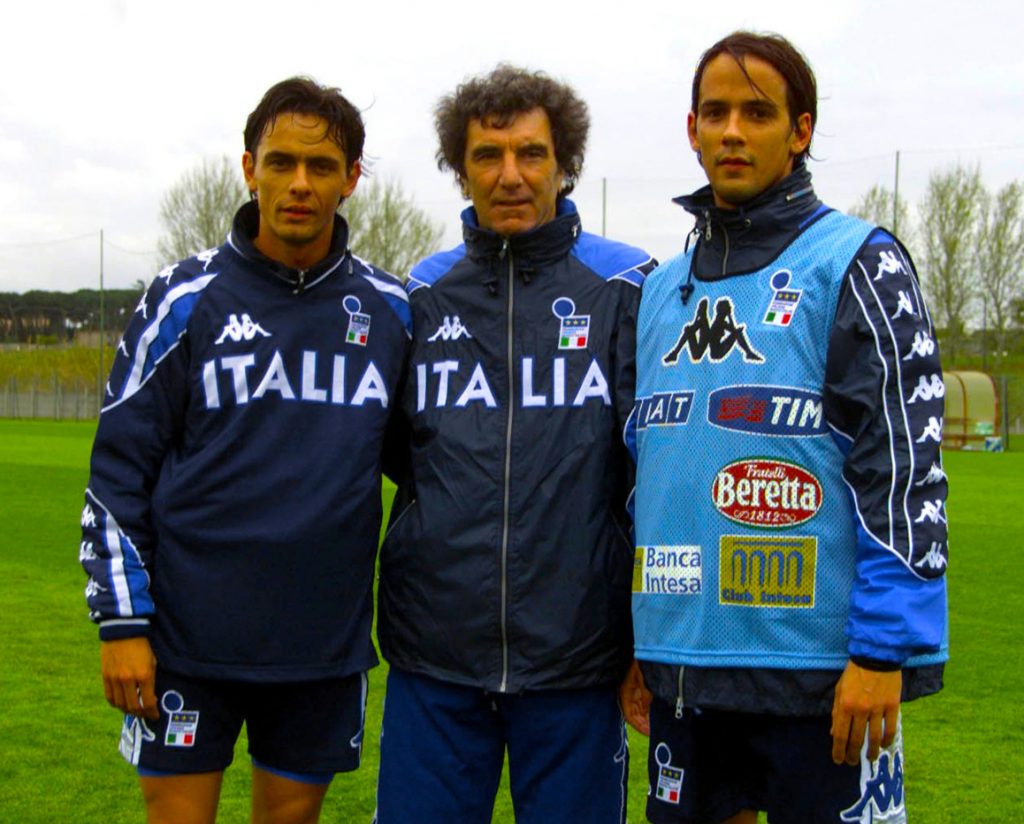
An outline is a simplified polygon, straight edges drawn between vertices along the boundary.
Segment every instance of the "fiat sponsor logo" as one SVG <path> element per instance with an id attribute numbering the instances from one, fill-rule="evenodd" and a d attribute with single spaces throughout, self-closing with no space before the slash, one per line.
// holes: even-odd
<path id="1" fill-rule="evenodd" d="M 807 522 L 816 515 L 822 504 L 822 487 L 817 478 L 806 469 L 796 464 L 767 458 L 750 458 L 728 464 L 717 472 L 712 489 L 713 503 L 720 513 L 730 520 L 750 527 L 774 529 L 790 527 Z"/>

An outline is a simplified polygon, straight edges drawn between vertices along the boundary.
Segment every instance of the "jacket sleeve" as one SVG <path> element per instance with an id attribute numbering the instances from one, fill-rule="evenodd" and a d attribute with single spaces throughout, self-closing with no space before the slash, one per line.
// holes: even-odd
<path id="1" fill-rule="evenodd" d="M 852 497 L 857 540 L 856 573 L 847 626 L 850 657 L 877 663 L 880 668 L 902 664 L 912 655 L 938 651 L 945 640 L 946 606 L 945 570 L 948 557 L 946 507 L 947 484 L 940 453 L 944 400 L 944 385 L 934 331 L 910 256 L 900 243 L 882 230 L 874 231 L 846 272 L 828 348 L 824 394 L 825 414 L 835 441 L 844 454 L 843 477 Z"/>
<path id="2" fill-rule="evenodd" d="M 187 360 L 185 330 L 197 293 L 194 281 L 172 286 L 173 266 L 159 275 L 140 302 L 120 342 L 106 389 L 90 463 L 90 477 L 81 518 L 82 536 L 79 558 L 88 576 L 86 596 L 91 618 L 98 626 L 101 640 L 110 640 L 147 634 L 154 606 L 150 593 L 149 570 L 156 547 L 151 515 L 151 497 L 163 461 L 182 428 L 187 404 Z"/>
<path id="3" fill-rule="evenodd" d="M 617 421 L 627 455 L 626 466 L 628 471 L 626 510 L 629 519 L 630 541 L 635 544 L 635 505 L 634 498 L 637 455 L 636 438 L 636 426 L 634 410 L 636 399 L 636 352 L 638 321 L 642 290 L 647 277 L 659 264 L 652 256 L 647 259 L 630 271 L 619 285 L 621 292 L 620 320 L 615 350 L 614 384 Z"/>

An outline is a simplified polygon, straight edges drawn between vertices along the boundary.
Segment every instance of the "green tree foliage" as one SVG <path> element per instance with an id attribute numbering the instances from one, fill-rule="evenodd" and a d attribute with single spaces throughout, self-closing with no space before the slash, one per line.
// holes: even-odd
<path id="1" fill-rule="evenodd" d="M 981 181 L 980 170 L 956 166 L 949 170 L 933 173 L 930 177 L 926 193 L 919 207 L 924 263 L 924 283 L 935 322 L 944 338 L 944 354 L 951 363 L 955 362 L 966 336 L 967 323 L 972 317 L 975 301 L 979 291 L 979 249 L 983 235 L 980 218 L 984 213 L 988 196 Z"/>
<path id="2" fill-rule="evenodd" d="M 399 181 L 391 180 L 382 182 L 376 179 L 368 182 L 364 179 L 343 206 L 342 213 L 350 227 L 349 244 L 355 254 L 379 267 L 404 279 L 416 262 L 438 250 L 443 230 L 442 225 L 430 219 L 405 192 Z"/>
<path id="3" fill-rule="evenodd" d="M 1011 331 L 1015 325 L 1015 303 L 1020 304 L 1024 290 L 1024 184 L 1016 180 L 1004 187 L 991 199 L 986 198 L 981 216 L 981 239 L 979 275 L 986 338 L 991 335 L 997 362 L 1001 360 L 1003 352 L 1009 349 Z M 987 346 L 990 340 L 982 343 Z"/>
<path id="4" fill-rule="evenodd" d="M 909 209 L 904 198 L 898 197 L 894 208 L 894 194 L 892 190 L 880 185 L 874 185 L 849 210 L 850 214 L 875 225 L 883 227 L 896 234 L 913 255 L 915 243 L 915 233 L 910 217 Z"/>
<path id="5" fill-rule="evenodd" d="M 160 209 L 160 221 L 165 231 L 158 244 L 158 252 L 162 265 L 186 258 L 206 249 L 223 244 L 227 235 L 235 212 L 248 199 L 247 190 L 243 183 L 238 162 L 226 156 L 215 158 L 204 158 L 201 163 L 184 173 L 162 198 Z"/>

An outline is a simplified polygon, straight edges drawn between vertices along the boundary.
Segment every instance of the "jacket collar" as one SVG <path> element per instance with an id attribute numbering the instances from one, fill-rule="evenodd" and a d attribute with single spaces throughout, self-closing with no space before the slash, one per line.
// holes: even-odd
<path id="1" fill-rule="evenodd" d="M 811 220 L 827 210 L 814 193 L 810 172 L 802 160 L 786 178 L 735 210 L 726 210 L 715 206 L 711 186 L 706 186 L 689 195 L 678 197 L 673 200 L 696 217 L 695 233 L 698 245 L 693 259 L 697 277 L 719 277 L 753 271 L 769 263 Z"/>
<path id="2" fill-rule="evenodd" d="M 259 214 L 258 205 L 254 200 L 246 203 L 236 212 L 228 238 L 229 245 L 241 256 L 254 263 L 277 279 L 283 281 L 298 291 L 311 287 L 337 269 L 347 256 L 348 225 L 340 215 L 335 214 L 330 251 L 326 257 L 306 270 L 299 270 L 269 258 L 255 247 L 254 240 L 259 230 Z"/>
<path id="3" fill-rule="evenodd" d="M 542 264 L 565 256 L 573 246 L 581 231 L 581 222 L 575 204 L 564 196 L 557 203 L 555 217 L 550 221 L 526 232 L 510 236 L 506 238 L 479 225 L 475 209 L 471 206 L 464 209 L 461 215 L 463 223 L 463 235 L 468 257 L 480 261 L 494 260 L 509 252 L 523 263 Z"/>

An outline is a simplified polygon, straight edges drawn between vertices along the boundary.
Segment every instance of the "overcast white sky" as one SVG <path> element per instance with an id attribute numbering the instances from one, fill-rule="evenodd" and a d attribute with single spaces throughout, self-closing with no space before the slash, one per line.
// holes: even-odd
<path id="1" fill-rule="evenodd" d="M 0 291 L 97 287 L 99 276 L 99 230 L 105 230 L 105 285 L 123 288 L 155 274 L 159 200 L 165 189 L 205 155 L 241 156 L 244 120 L 269 85 L 299 72 L 340 88 L 364 111 L 374 175 L 399 179 L 420 206 L 446 225 L 446 246 L 459 242 L 458 213 L 463 204 L 449 177 L 436 170 L 431 112 L 436 99 L 469 75 L 488 70 L 501 60 L 542 69 L 575 85 L 591 107 L 592 127 L 583 179 L 575 196 L 589 231 L 601 232 L 601 179 L 607 179 L 607 234 L 666 257 L 678 251 L 692 222 L 668 199 L 704 183 L 683 132 L 693 69 L 702 50 L 735 27 L 780 31 L 805 52 L 816 70 L 821 98 L 812 169 L 821 198 L 845 209 L 875 182 L 892 186 L 896 150 L 900 150 L 900 189 L 913 205 L 921 198 L 929 173 L 958 163 L 979 164 L 985 184 L 993 190 L 1024 174 L 1024 11 L 1009 0 L 879 2 L 875 0 L 686 2 L 682 0 L 461 2 L 330 2 L 79 0 L 5 4 L 0 93 Z"/>

